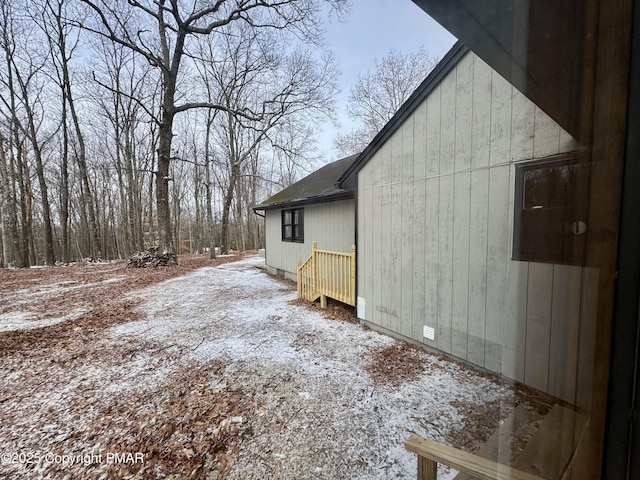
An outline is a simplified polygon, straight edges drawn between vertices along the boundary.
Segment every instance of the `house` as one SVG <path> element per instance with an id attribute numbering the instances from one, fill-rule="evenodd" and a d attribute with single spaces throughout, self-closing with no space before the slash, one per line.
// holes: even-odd
<path id="1" fill-rule="evenodd" d="M 582 265 L 586 224 L 583 207 L 589 170 L 577 140 L 461 43 L 455 45 L 362 154 L 331 163 L 265 201 L 255 209 L 266 211 L 266 268 L 295 280 L 296 260 L 308 258 L 314 240 L 324 249 L 347 253 L 357 237 L 357 316 L 372 328 L 421 344 L 528 385 L 576 405 L 581 388 L 589 388 L 578 381 L 578 365 L 586 347 L 577 340 L 593 323 L 588 306 L 595 280 Z M 567 211 L 547 207 L 545 195 L 556 192 L 555 203 L 563 201 L 568 193 L 582 193 L 579 203 Z"/>
<path id="2" fill-rule="evenodd" d="M 342 189 L 337 184 L 338 180 L 356 159 L 357 154 L 328 164 L 269 198 L 253 209 L 257 212 L 264 211 L 265 222 L 266 257 L 265 262 L 268 272 L 282 275 L 296 281 L 297 260 L 304 260 L 311 255 L 312 242 L 316 241 L 321 248 L 339 252 L 349 252 L 355 241 L 355 210 L 354 189 Z"/>
<path id="3" fill-rule="evenodd" d="M 467 46 L 457 45 L 340 179 L 342 190 L 354 190 L 356 203 L 359 316 L 373 327 L 446 352 L 569 401 L 588 420 L 567 479 L 640 478 L 640 405 L 639 348 L 640 262 L 640 163 L 640 40 L 640 9 L 634 0 L 539 0 L 470 2 L 454 0 L 412 0 Z"/>
<path id="4" fill-rule="evenodd" d="M 341 178 L 340 186 L 357 190 L 357 277 L 358 317 L 373 328 L 411 340 L 525 384 L 576 405 L 580 388 L 588 388 L 577 381 L 579 360 L 585 353 L 578 339 L 592 324 L 588 307 L 593 280 L 582 266 L 586 223 L 583 194 L 572 211 L 553 208 L 569 194 L 585 192 L 589 173 L 577 140 L 461 43 L 456 44 Z M 568 228 L 575 221 L 579 232 Z"/>

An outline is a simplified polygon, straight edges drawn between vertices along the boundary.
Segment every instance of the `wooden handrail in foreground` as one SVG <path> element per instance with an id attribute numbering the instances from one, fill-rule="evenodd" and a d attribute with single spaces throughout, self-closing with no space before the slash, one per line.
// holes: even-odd
<path id="1" fill-rule="evenodd" d="M 457 449 L 452 447 L 411 434 L 404 444 L 406 449 L 418 455 L 418 480 L 437 480 L 437 464 L 441 463 L 461 472 L 467 473 L 481 480 L 545 480 L 540 477 L 513 468 Z"/>

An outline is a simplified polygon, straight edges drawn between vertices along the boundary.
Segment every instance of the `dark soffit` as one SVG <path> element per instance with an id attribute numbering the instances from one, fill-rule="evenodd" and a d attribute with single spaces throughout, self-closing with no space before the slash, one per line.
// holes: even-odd
<path id="1" fill-rule="evenodd" d="M 585 16 L 586 0 L 412 0 L 416 4 L 457 38 L 577 139 L 585 144 L 584 132 L 588 132 L 587 118 L 581 110 L 581 101 L 590 71 L 585 54 Z"/>

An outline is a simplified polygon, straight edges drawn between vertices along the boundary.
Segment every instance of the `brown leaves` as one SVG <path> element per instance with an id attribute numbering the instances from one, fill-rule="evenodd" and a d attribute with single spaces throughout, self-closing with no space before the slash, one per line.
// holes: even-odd
<path id="1" fill-rule="evenodd" d="M 322 312 L 324 318 L 334 320 L 342 320 L 351 323 L 358 323 L 359 321 L 356 315 L 355 308 L 332 299 L 328 298 L 327 301 L 327 306 L 325 309 L 321 309 L 319 301 L 311 302 L 303 299 L 299 299 L 288 301 L 289 304 L 302 306 Z"/>
<path id="2" fill-rule="evenodd" d="M 173 474 L 180 478 L 219 478 L 232 461 L 240 440 L 249 429 L 249 417 L 255 406 L 245 395 L 239 386 L 211 389 L 210 384 L 212 374 L 221 374 L 225 366 L 217 361 L 203 367 L 194 365 L 177 369 L 164 384 L 156 388 L 118 396 L 112 404 L 102 409 L 86 428 L 96 433 L 103 445 L 108 445 L 112 452 L 141 452 L 144 456 L 144 462 L 132 465 L 126 464 L 113 464 L 103 468 L 114 478 L 124 478 L 131 474 L 136 474 L 136 478 L 170 478 Z"/>
<path id="3" fill-rule="evenodd" d="M 179 266 L 163 269 L 126 269 L 123 260 L 105 264 L 63 266 L 20 270 L 0 269 L 0 297 L 3 297 L 0 313 L 17 312 L 24 314 L 31 312 L 36 319 L 74 315 L 74 319 L 65 322 L 39 328 L 0 332 L 0 357 L 15 351 L 36 350 L 36 353 L 49 354 L 46 350 L 77 341 L 83 336 L 81 343 L 86 343 L 88 336 L 99 334 L 106 327 L 135 320 L 141 315 L 135 309 L 136 303 L 126 297 L 128 293 L 167 279 L 186 274 L 192 270 L 206 266 L 214 266 L 236 260 L 241 257 L 223 257 L 211 261 L 207 255 L 183 255 Z"/>
<path id="4" fill-rule="evenodd" d="M 4 298 L 0 313 L 15 312 L 18 316 L 32 311 L 34 320 L 80 312 L 75 318 L 46 327 L 0 332 L 0 368 L 8 380 L 0 383 L 0 438 L 6 447 L 62 455 L 94 452 L 103 454 L 103 462 L 73 466 L 73 478 L 219 478 L 232 460 L 241 437 L 249 430 L 253 404 L 240 387 L 225 380 L 223 388 L 212 388 L 211 377 L 224 374 L 224 365 L 216 361 L 203 366 L 175 367 L 176 353 L 142 337 L 116 341 L 105 337 L 104 331 L 109 327 L 138 318 L 137 304 L 127 297 L 129 292 L 204 266 L 211 266 L 235 260 L 240 257 L 225 257 L 213 261 L 205 256 L 183 256 L 181 265 L 170 269 L 128 270 L 123 262 L 16 270 L 0 270 L 0 295 Z M 58 463 L 48 462 L 29 472 L 20 466 L 0 466 L 0 476 L 12 474 L 15 478 L 64 478 L 71 470 Z M 144 462 L 105 462 L 106 454 L 143 454 Z"/>
<path id="5" fill-rule="evenodd" d="M 429 364 L 425 359 L 430 356 L 427 352 L 407 343 L 401 342 L 394 342 L 393 344 L 370 351 L 371 358 L 365 365 L 365 369 L 372 378 L 375 384 L 395 388 L 399 387 L 403 383 L 415 379 L 422 373 Z"/>

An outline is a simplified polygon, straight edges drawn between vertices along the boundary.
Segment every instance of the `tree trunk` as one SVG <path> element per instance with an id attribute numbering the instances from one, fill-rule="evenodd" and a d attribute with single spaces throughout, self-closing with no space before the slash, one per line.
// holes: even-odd
<path id="1" fill-rule="evenodd" d="M 41 149 L 37 137 L 34 116 L 26 96 L 27 92 L 25 86 L 23 86 L 23 100 L 27 110 L 29 129 L 29 135 L 34 151 L 34 155 L 36 163 L 36 171 L 40 187 L 44 234 L 45 240 L 45 259 L 47 265 L 55 265 L 55 260 L 50 205 L 48 195 L 48 190 L 45 176 Z"/>
<path id="2" fill-rule="evenodd" d="M 206 206 L 206 221 L 207 227 L 205 230 L 206 239 L 205 244 L 209 246 L 210 250 L 210 257 L 213 258 L 215 254 L 214 225 L 214 220 L 212 202 L 212 186 L 211 163 L 210 145 L 211 133 L 211 129 L 213 120 L 211 114 L 208 113 L 205 138 L 205 184 Z"/>
<path id="3" fill-rule="evenodd" d="M 13 175 L 13 166 L 8 164 L 4 146 L 5 139 L 0 134 L 0 176 L 2 180 L 2 193 L 3 193 L 5 209 L 3 209 L 3 222 L 6 222 L 6 232 L 3 227 L 4 234 L 8 236 L 7 240 L 3 242 L 4 247 L 5 265 L 12 262 L 18 266 L 22 266 L 22 258 L 20 254 L 20 250 L 18 228 L 18 217 L 17 204 L 13 189 L 11 184 L 10 175 Z"/>
<path id="4" fill-rule="evenodd" d="M 169 173 L 171 150 L 173 114 L 169 112 L 170 108 L 164 107 L 163 118 L 159 131 L 159 137 L 158 160 L 156 174 L 156 213 L 158 221 L 159 246 L 161 251 L 165 253 L 175 253 L 175 248 L 173 240 L 171 218 L 169 203 L 169 189 L 168 184 L 170 180 Z"/>
<path id="5" fill-rule="evenodd" d="M 62 260 L 66 263 L 70 263 L 69 208 L 69 185 L 68 162 L 69 144 L 67 120 L 67 108 L 66 101 L 63 94 L 62 118 L 63 140 L 63 149 L 60 170 L 61 179 L 60 186 L 60 219 L 62 234 Z"/>
<path id="6" fill-rule="evenodd" d="M 222 218 L 222 229 L 221 236 L 222 242 L 221 249 L 221 253 L 227 254 L 229 250 L 229 242 L 230 238 L 229 233 L 229 223 L 232 202 L 233 200 L 233 191 L 234 187 L 232 179 L 230 179 L 230 184 L 224 198 Z"/>
<path id="7" fill-rule="evenodd" d="M 102 254 L 102 250 L 96 217 L 96 213 L 89 179 L 89 175 L 86 160 L 86 149 L 83 134 L 78 116 L 76 110 L 71 88 L 71 83 L 69 69 L 69 60 L 66 47 L 66 38 L 62 24 L 62 19 L 57 16 L 58 28 L 58 48 L 60 52 L 60 60 L 62 71 L 62 81 L 64 90 L 64 94 L 70 111 L 78 146 L 76 153 L 76 160 L 79 170 L 83 193 L 82 198 L 82 202 L 86 209 L 88 216 L 92 255 L 100 257 Z"/>

